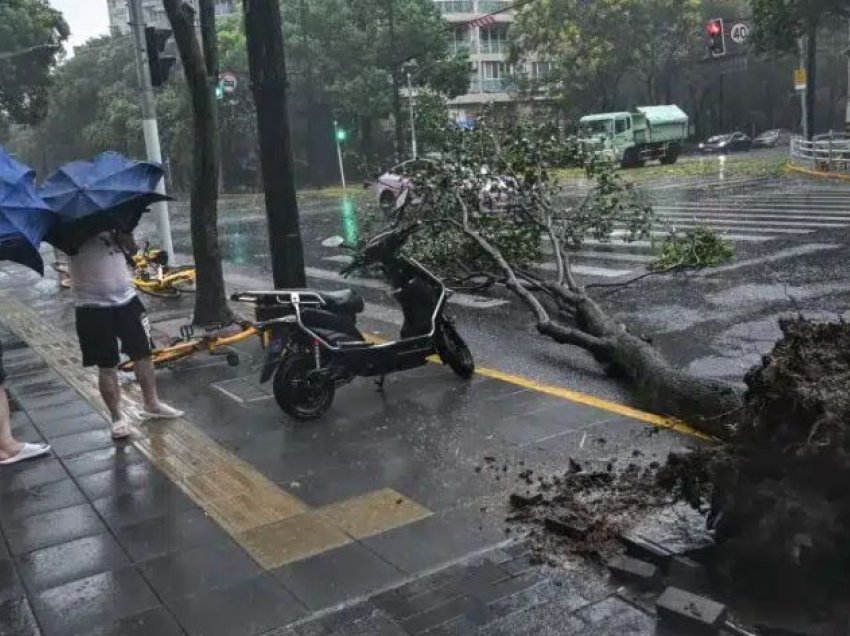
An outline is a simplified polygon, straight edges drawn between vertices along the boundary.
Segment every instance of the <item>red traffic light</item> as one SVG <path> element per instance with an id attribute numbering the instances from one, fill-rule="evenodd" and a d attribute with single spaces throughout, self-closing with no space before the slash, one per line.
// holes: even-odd
<path id="1" fill-rule="evenodd" d="M 713 20 L 708 23 L 707 28 L 709 35 L 714 36 L 721 35 L 723 28 L 721 20 Z"/>

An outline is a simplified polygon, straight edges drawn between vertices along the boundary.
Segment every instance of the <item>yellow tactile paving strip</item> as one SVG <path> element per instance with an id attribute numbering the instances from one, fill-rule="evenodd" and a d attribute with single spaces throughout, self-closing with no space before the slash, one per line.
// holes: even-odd
<path id="1" fill-rule="evenodd" d="M 138 387 L 124 387 L 124 409 L 134 424 L 133 444 L 189 497 L 208 514 L 265 569 L 272 569 L 319 554 L 362 538 L 375 535 L 432 515 L 431 511 L 393 490 L 384 489 L 319 509 L 313 509 L 268 479 L 243 460 L 220 446 L 185 418 L 145 426 L 140 415 L 142 402 Z M 46 361 L 98 410 L 104 410 L 97 386 L 96 372 L 82 368 L 76 343 L 60 329 L 49 324 L 36 312 L 7 295 L 0 295 L 0 319 Z"/>

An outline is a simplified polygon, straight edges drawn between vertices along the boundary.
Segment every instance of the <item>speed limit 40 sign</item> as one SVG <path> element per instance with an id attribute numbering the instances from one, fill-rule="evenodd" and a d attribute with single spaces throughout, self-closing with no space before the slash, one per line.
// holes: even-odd
<path id="1" fill-rule="evenodd" d="M 750 33 L 750 27 L 744 22 L 738 22 L 733 24 L 729 32 L 730 38 L 734 43 L 741 45 L 747 41 Z"/>

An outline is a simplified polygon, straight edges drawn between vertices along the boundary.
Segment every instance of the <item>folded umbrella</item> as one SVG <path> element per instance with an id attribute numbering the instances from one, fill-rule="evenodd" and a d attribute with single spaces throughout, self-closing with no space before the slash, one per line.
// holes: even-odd
<path id="1" fill-rule="evenodd" d="M 43 275 L 44 265 L 38 249 L 42 240 L 55 223 L 56 218 L 49 206 L 37 195 L 35 184 L 35 171 L 13 159 L 0 145 L 0 260 L 10 260 L 25 265 Z"/>
<path id="2" fill-rule="evenodd" d="M 163 175 L 162 166 L 148 162 L 131 160 L 115 152 L 105 152 L 88 161 L 76 161 L 61 167 L 44 182 L 38 193 L 60 219 L 46 236 L 47 241 L 69 254 L 75 254 L 84 242 L 102 232 L 111 230 L 132 231 L 137 225 L 143 212 L 153 203 L 169 199 L 155 190 Z"/>

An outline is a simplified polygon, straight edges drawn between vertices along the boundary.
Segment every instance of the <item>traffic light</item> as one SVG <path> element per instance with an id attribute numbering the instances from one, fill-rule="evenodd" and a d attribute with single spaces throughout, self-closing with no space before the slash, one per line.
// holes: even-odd
<path id="1" fill-rule="evenodd" d="M 151 82 L 154 87 L 162 86 L 168 78 L 170 71 L 177 59 L 173 56 L 163 54 L 166 44 L 172 35 L 172 31 L 168 29 L 157 28 L 149 26 L 145 28 L 145 38 Z"/>
<path id="2" fill-rule="evenodd" d="M 346 130 L 341 128 L 336 128 L 335 137 L 336 141 L 340 143 L 344 143 L 348 138 L 348 134 Z"/>
<path id="3" fill-rule="evenodd" d="M 710 52 L 713 57 L 720 57 L 726 55 L 726 44 L 724 22 L 722 18 L 717 18 L 709 21 L 706 27 L 708 36 L 708 47 Z"/>

